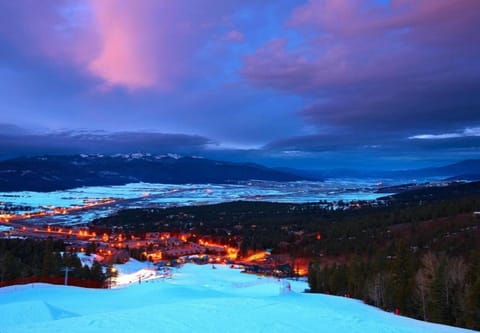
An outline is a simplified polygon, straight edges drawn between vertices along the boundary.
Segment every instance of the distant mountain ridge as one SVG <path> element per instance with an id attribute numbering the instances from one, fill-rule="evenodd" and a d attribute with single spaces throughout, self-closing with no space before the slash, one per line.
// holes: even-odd
<path id="1" fill-rule="evenodd" d="M 133 153 L 112 155 L 94 154 L 66 155 L 48 155 L 32 157 L 26 157 L 0 161 L 0 191 L 22 191 L 27 190 L 44 192 L 86 186 L 119 185 L 135 182 L 168 183 L 176 184 L 197 183 L 227 183 L 252 180 L 281 181 L 320 180 L 327 178 L 392 178 L 416 182 L 416 179 L 421 182 L 422 178 L 437 177 L 452 180 L 480 180 L 480 159 L 468 160 L 441 167 L 394 171 L 376 170 L 349 170 L 345 169 L 321 170 L 300 170 L 289 168 L 279 168 L 275 169 L 252 163 L 240 163 L 217 161 L 199 157 L 186 157 L 175 154 L 154 155 L 146 153 Z"/>
<path id="2" fill-rule="evenodd" d="M 410 180 L 435 177 L 453 180 L 480 180 L 480 159 L 471 159 L 444 166 L 417 169 L 397 170 L 368 170 L 346 169 L 314 170 L 299 170 L 282 168 L 277 170 L 287 171 L 300 175 L 321 178 L 378 178 L 376 179 L 386 178 Z"/>
<path id="3" fill-rule="evenodd" d="M 136 153 L 132 154 L 100 155 L 75 155 L 26 157 L 0 161 L 0 191 L 39 191 L 43 192 L 73 188 L 85 186 L 120 185 L 135 182 L 166 183 L 176 184 L 195 183 L 224 183 L 253 180 L 282 181 L 291 181 L 304 180 L 305 178 L 297 175 L 272 169 L 254 163 L 237 163 L 218 161 L 195 157 L 183 157 L 175 154 L 157 155 Z"/>
<path id="4" fill-rule="evenodd" d="M 443 176 L 458 177 L 464 175 L 480 175 L 480 159 L 470 159 L 466 160 L 452 164 L 440 167 L 426 168 L 413 170 L 402 171 L 407 174 L 411 174 L 423 176 L 437 176 L 441 177 Z"/>

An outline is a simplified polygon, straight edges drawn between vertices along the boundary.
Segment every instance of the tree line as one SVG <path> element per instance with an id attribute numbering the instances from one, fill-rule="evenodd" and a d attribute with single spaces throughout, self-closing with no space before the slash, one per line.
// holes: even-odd
<path id="1" fill-rule="evenodd" d="M 328 266 L 322 265 L 319 259 L 312 261 L 309 268 L 308 281 L 312 292 L 326 293 L 356 298 L 374 306 L 418 319 L 474 329 L 480 329 L 480 255 L 479 251 L 473 251 L 465 256 L 450 256 L 444 252 L 436 252 L 428 251 L 419 256 L 402 241 L 396 246 L 395 256 L 388 256 L 386 251 L 381 249 L 371 258 L 354 257 L 346 264 L 335 264 Z"/>
<path id="2" fill-rule="evenodd" d="M 97 261 L 94 261 L 91 267 L 84 265 L 75 253 L 65 252 L 65 243 L 61 240 L 54 240 L 50 239 L 44 240 L 22 239 L 0 239 L 0 282 L 10 281 L 23 278 L 38 277 L 45 278 L 63 276 L 65 267 L 69 267 L 69 276 L 74 278 L 99 282 L 104 282 L 106 277 L 102 267 Z"/>

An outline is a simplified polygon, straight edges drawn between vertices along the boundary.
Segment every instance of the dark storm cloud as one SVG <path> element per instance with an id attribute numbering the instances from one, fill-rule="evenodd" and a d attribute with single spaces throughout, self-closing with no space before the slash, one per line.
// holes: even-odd
<path id="1" fill-rule="evenodd" d="M 366 145 L 377 145 L 380 143 L 374 134 L 369 137 L 366 135 L 362 136 L 361 142 L 359 142 L 358 138 L 352 136 L 337 134 L 325 134 L 323 135 L 311 135 L 291 137 L 274 141 L 264 146 L 262 150 L 269 151 L 293 151 L 314 152 L 331 151 L 341 149 L 349 149 L 359 147 L 366 147 Z"/>
<path id="2" fill-rule="evenodd" d="M 359 134 L 360 138 L 349 135 L 332 134 L 299 136 L 287 138 L 269 143 L 256 153 L 258 158 L 275 157 L 278 165 L 294 165 L 305 168 L 344 168 L 359 169 L 363 168 L 378 169 L 404 169 L 443 165 L 465 159 L 480 158 L 480 132 L 478 127 L 461 132 L 431 135 L 419 135 L 420 138 L 399 138 L 395 133 L 385 134 L 381 137 L 377 135 L 378 131 L 367 131 L 367 133 Z"/>
<path id="3" fill-rule="evenodd" d="M 27 130 L 24 129 L 16 125 L 12 124 L 0 123 L 0 136 L 9 135 L 20 135 L 28 133 Z"/>
<path id="4" fill-rule="evenodd" d="M 429 139 L 413 139 L 409 140 L 410 147 L 417 147 L 418 149 L 422 149 L 426 151 L 435 150 L 458 149 L 472 149 L 480 152 L 480 136 L 472 136 L 470 137 L 464 137 L 448 138 L 428 140 Z"/>
<path id="5" fill-rule="evenodd" d="M 400 152 L 417 151 L 422 151 L 426 152 L 434 150 L 471 149 L 476 150 L 480 150 L 480 134 L 467 136 L 460 133 L 448 133 L 445 138 L 443 134 L 435 135 L 419 135 L 418 138 L 414 137 L 406 138 L 398 138 L 394 135 L 385 136 L 381 138 L 375 135 L 375 130 L 360 136 L 361 140 L 353 136 L 343 135 L 313 135 L 292 137 L 272 142 L 264 146 L 261 150 L 266 151 L 279 152 L 284 151 L 291 152 L 295 151 L 300 152 L 326 152 L 348 150 L 382 151 Z M 434 137 L 431 139 L 427 138 Z"/>
<path id="6" fill-rule="evenodd" d="M 390 85 L 386 82 L 368 86 L 355 86 L 351 89 L 336 90 L 327 101 L 314 104 L 303 109 L 300 113 L 311 121 L 320 125 L 325 124 L 354 131 L 358 136 L 366 130 L 377 131 L 378 138 L 396 132 L 401 136 L 407 136 L 418 131 L 427 130 L 456 130 L 480 123 L 479 111 L 480 107 L 480 75 L 479 78 L 461 81 L 449 80 L 440 83 L 432 82 L 427 85 L 404 82 L 404 85 L 394 86 Z"/>
<path id="7" fill-rule="evenodd" d="M 473 0 L 451 1 L 447 0 L 429 1 L 406 0 L 377 5 L 373 2 L 337 1 L 310 1 L 295 10 L 287 25 L 309 37 L 293 48 L 292 40 L 284 37 L 271 40 L 252 54 L 245 57 L 243 73 L 247 80 L 254 84 L 297 93 L 311 99 L 310 104 L 299 112 L 310 123 L 315 124 L 321 130 L 326 128 L 333 132 L 343 132 L 361 141 L 366 130 L 375 131 L 379 139 L 396 132 L 399 138 L 415 131 L 429 129 L 452 130 L 479 125 L 480 118 L 480 36 L 477 32 L 480 15 L 480 2 Z"/>
<path id="8" fill-rule="evenodd" d="M 200 136 L 177 134 L 129 132 L 108 133 L 104 132 L 73 132 L 68 131 L 53 133 L 37 134 L 22 132 L 1 132 L 0 137 L 0 157 L 4 158 L 18 156 L 28 155 L 51 154 L 96 153 L 116 153 L 143 152 L 160 153 L 179 152 L 192 153 L 203 151 L 207 145 L 214 144 L 210 139 Z M 9 127 L 3 124 L 0 128 Z"/>

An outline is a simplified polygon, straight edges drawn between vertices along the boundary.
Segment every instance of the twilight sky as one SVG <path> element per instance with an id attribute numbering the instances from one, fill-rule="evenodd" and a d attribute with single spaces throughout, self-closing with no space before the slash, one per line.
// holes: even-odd
<path id="1" fill-rule="evenodd" d="M 480 0 L 278 0 L 272 1 L 254 0 L 6 0 L 0 2 L 0 158 L 26 154 L 96 152 L 110 153 L 140 151 L 156 153 L 171 152 L 238 161 L 252 161 L 274 166 L 292 166 L 304 168 L 349 167 L 401 168 L 443 164 L 469 158 L 480 158 Z"/>

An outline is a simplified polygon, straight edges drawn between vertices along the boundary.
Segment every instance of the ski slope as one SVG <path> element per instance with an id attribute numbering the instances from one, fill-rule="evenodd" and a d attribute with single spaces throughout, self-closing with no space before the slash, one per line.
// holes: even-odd
<path id="1" fill-rule="evenodd" d="M 254 332 L 393 332 L 398 333 L 429 332 L 468 332 L 461 329 L 418 321 L 388 313 L 354 300 L 340 297 L 301 293 L 307 286 L 305 282 L 289 281 L 290 286 L 284 281 L 272 278 L 243 274 L 239 270 L 219 265 L 214 269 L 209 265 L 201 266 L 188 264 L 174 271 L 171 278 L 160 278 L 126 284 L 121 287 L 105 290 L 37 284 L 0 288 L 0 333 L 21 332 L 49 333 L 58 332 L 66 333 L 105 332 Z M 120 276 L 135 274 L 131 269 L 137 267 L 140 271 L 145 268 L 134 262 L 123 268 L 119 267 Z"/>

